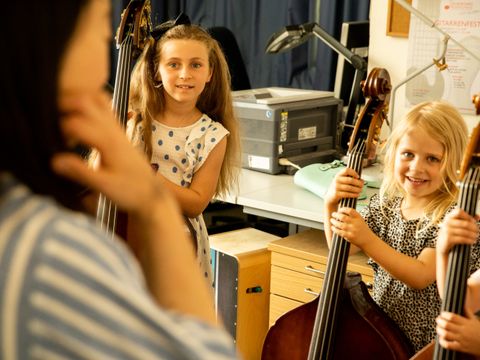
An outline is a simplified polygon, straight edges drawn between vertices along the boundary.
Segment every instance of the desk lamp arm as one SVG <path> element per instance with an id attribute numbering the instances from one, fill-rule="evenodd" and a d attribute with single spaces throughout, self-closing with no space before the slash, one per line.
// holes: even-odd
<path id="1" fill-rule="evenodd" d="M 365 59 L 358 55 L 354 53 L 342 44 L 328 33 L 321 27 L 316 23 L 308 23 L 303 25 L 307 33 L 312 33 L 320 39 L 333 50 L 339 54 L 344 56 L 349 63 L 357 70 L 362 71 L 366 74 L 367 68 L 367 63 Z"/>

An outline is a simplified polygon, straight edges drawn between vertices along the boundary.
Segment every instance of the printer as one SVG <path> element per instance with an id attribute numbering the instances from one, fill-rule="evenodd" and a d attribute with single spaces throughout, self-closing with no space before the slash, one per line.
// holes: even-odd
<path id="1" fill-rule="evenodd" d="M 333 92 L 275 87 L 267 87 L 247 90 L 233 91 L 233 103 L 235 112 L 240 124 L 240 133 L 242 148 L 242 167 L 271 174 L 287 173 L 292 174 L 296 171 L 295 166 L 302 167 L 313 163 L 324 162 L 329 162 L 335 159 L 337 140 L 337 129 L 342 118 L 343 100 L 334 97 Z"/>

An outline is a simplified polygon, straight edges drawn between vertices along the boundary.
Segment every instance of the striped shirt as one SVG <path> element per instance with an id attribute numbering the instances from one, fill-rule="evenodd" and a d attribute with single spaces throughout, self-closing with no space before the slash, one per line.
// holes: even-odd
<path id="1" fill-rule="evenodd" d="M 119 241 L 110 239 L 86 216 L 66 210 L 48 198 L 32 194 L 29 189 L 8 176 L 2 176 L 0 183 L 0 359 L 222 359 L 237 358 L 232 339 L 224 332 L 198 320 L 162 309 L 155 302 L 148 292 L 138 264 L 124 245 Z"/>

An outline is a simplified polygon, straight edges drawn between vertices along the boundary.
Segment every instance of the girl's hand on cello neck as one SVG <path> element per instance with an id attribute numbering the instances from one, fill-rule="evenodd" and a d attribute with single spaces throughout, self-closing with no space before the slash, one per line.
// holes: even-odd
<path id="1" fill-rule="evenodd" d="M 349 168 L 345 168 L 337 173 L 334 179 L 334 181 L 329 188 L 324 200 L 326 204 L 337 207 L 336 206 L 342 198 L 357 198 L 360 194 L 364 184 L 364 182 L 353 169 Z"/>
<path id="2" fill-rule="evenodd" d="M 441 346 L 447 349 L 459 351 L 477 356 L 477 359 L 480 355 L 480 339 L 478 335 L 480 332 L 480 321 L 470 308 L 465 307 L 465 316 L 463 316 L 448 312 L 443 312 L 437 317 L 436 321 L 437 325 L 436 329 L 438 336 L 438 340 Z"/>
<path id="3" fill-rule="evenodd" d="M 476 219 L 469 215 L 464 211 L 460 209 L 454 209 L 451 213 L 447 214 L 443 222 L 440 227 L 439 235 L 437 243 L 437 250 L 440 255 L 447 256 L 450 250 L 454 245 L 461 244 L 467 244 L 472 245 L 477 241 L 478 235 L 478 230 L 477 221 L 479 217 Z"/>
<path id="4" fill-rule="evenodd" d="M 342 198 L 358 198 L 361 192 L 364 183 L 353 169 L 347 167 L 338 172 L 328 190 L 324 198 L 324 228 L 327 242 L 330 247 L 333 235 L 331 227 L 332 225 L 331 221 L 332 217 L 332 213 L 336 211 L 339 203 Z M 350 251 L 352 253 L 359 250 L 352 247 Z"/>
<path id="5" fill-rule="evenodd" d="M 331 214 L 331 228 L 333 232 L 349 241 L 350 243 L 363 250 L 369 245 L 371 245 L 376 241 L 381 241 L 370 229 L 360 214 L 354 209 L 346 207 L 342 207 Z"/>
<path id="6" fill-rule="evenodd" d="M 475 218 L 471 217 L 464 211 L 460 209 L 456 209 L 446 215 L 440 226 L 439 234 L 436 246 L 436 272 L 437 286 L 441 297 L 443 297 L 448 260 L 448 254 L 453 246 L 459 244 L 467 244 L 472 245 L 478 240 L 478 226 Z"/>

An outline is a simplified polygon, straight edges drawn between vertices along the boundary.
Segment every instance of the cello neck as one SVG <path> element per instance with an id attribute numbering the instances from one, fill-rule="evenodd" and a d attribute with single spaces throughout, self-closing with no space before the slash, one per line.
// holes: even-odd
<path id="1" fill-rule="evenodd" d="M 463 315 L 464 309 L 467 286 L 467 280 L 470 269 L 471 245 L 461 244 L 454 246 L 450 251 L 448 257 L 447 268 L 444 289 L 444 295 L 441 310 L 457 314 Z M 458 202 L 458 207 L 470 215 L 475 216 L 480 193 L 480 122 L 473 130 L 461 165 L 460 176 L 462 180 L 458 182 L 459 191 Z M 448 350 L 439 345 L 438 338 L 435 344 L 434 355 L 434 360 L 457 359 L 457 353 L 452 350 Z M 480 112 L 480 95 L 475 95 L 472 100 L 476 107 L 477 116 Z"/>
<path id="2" fill-rule="evenodd" d="M 456 245 L 449 254 L 444 302 L 442 305 L 442 310 L 459 314 L 463 314 L 466 290 L 466 282 L 469 270 L 470 251 L 471 245 Z M 470 215 L 474 216 L 476 212 L 476 205 L 479 193 L 480 175 L 480 168 L 472 168 L 468 173 L 465 180 L 460 184 L 459 203 L 459 207 Z"/>
<path id="3" fill-rule="evenodd" d="M 128 36 L 124 40 L 120 47 L 116 71 L 116 80 L 113 95 L 113 109 L 122 126 L 125 127 L 127 122 L 128 102 L 129 97 L 130 77 L 132 66 L 133 58 L 132 54 L 133 50 L 133 44 L 132 37 Z"/>
<path id="4" fill-rule="evenodd" d="M 132 64 L 135 58 L 139 56 L 143 49 L 150 35 L 151 29 L 151 22 L 150 17 L 151 7 L 150 0 L 131 0 L 122 13 L 120 25 L 117 30 L 116 40 L 119 53 L 113 97 L 113 109 L 115 114 L 123 127 L 125 128 L 127 119 L 130 79 Z M 126 239 L 126 221 L 122 221 L 122 228 L 118 229 L 117 206 L 100 193 L 97 210 L 97 220 L 102 228 L 105 228 L 108 234 L 112 236 L 116 233 L 121 234 Z"/>
<path id="5" fill-rule="evenodd" d="M 335 327 L 340 301 L 340 297 L 345 277 L 350 247 L 350 243 L 342 237 L 334 233 L 331 247 L 328 258 L 326 273 L 317 311 L 312 337 L 310 344 L 308 360 L 327 359 L 331 358 L 335 331 Z M 365 152 L 365 142 L 362 138 L 353 148 L 349 156 L 347 167 L 351 168 L 356 171 L 360 177 L 361 174 L 363 156 Z M 342 198 L 338 207 L 345 207 L 356 208 L 356 198 Z"/>
<path id="6" fill-rule="evenodd" d="M 133 42 L 131 36 L 126 36 L 121 45 L 120 46 L 119 55 L 117 64 L 115 85 L 113 95 L 113 111 L 123 127 L 125 127 L 127 119 L 130 79 L 130 73 L 132 65 L 132 61 Z M 97 206 L 97 212 L 96 217 L 99 224 L 106 232 L 108 234 L 113 237 L 117 230 L 117 207 L 112 201 L 108 199 L 102 194 L 100 194 Z"/>
<path id="7" fill-rule="evenodd" d="M 471 245 L 461 244 L 453 246 L 449 254 L 445 283 L 444 298 L 442 302 L 441 310 L 461 315 L 464 313 L 464 309 L 467 286 L 467 279 L 469 274 L 471 251 Z M 459 203 L 459 207 L 471 215 L 475 215 L 476 205 L 479 193 L 480 181 L 480 168 L 473 168 L 467 173 L 465 181 L 460 184 Z M 435 350 L 433 359 L 437 360 L 456 359 L 456 352 L 442 347 L 437 340 L 435 344 Z"/>

